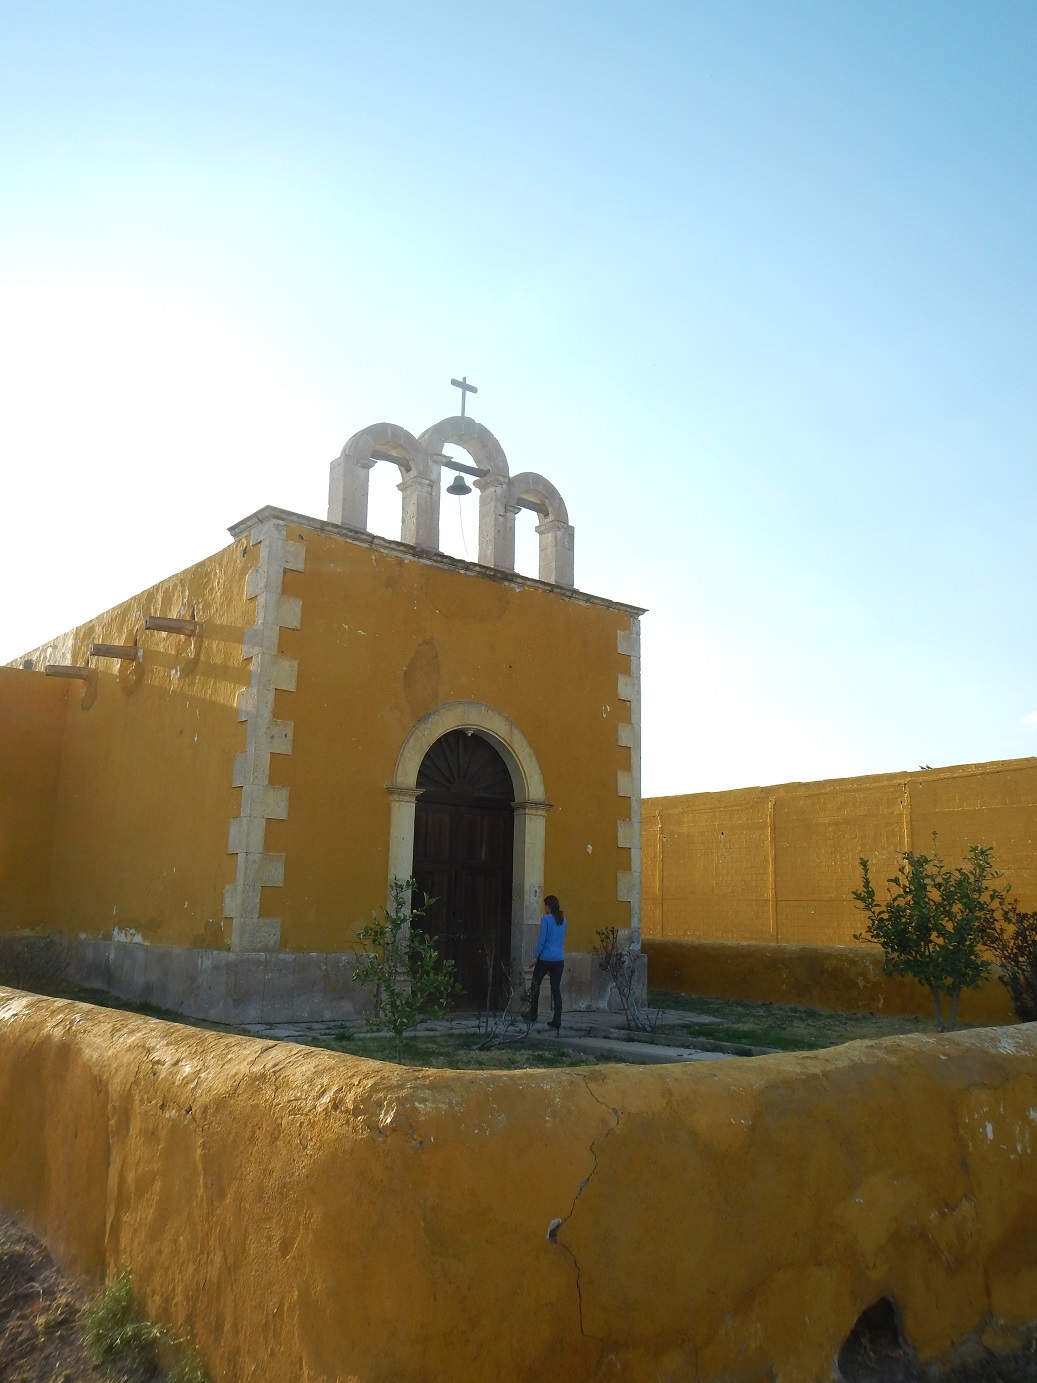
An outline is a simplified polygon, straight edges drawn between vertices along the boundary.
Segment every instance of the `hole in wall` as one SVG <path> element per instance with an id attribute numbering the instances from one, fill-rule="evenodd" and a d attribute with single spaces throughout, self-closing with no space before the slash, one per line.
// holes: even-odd
<path id="1" fill-rule="evenodd" d="M 884 1296 L 862 1312 L 839 1352 L 837 1359 L 838 1376 L 845 1383 L 914 1383 L 918 1376 L 914 1353 L 904 1342 L 895 1303 Z"/>

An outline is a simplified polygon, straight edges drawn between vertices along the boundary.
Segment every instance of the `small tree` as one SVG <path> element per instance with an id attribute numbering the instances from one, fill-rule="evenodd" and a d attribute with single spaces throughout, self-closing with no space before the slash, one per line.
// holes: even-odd
<path id="1" fill-rule="evenodd" d="M 417 884 L 413 876 L 402 882 L 395 876 L 391 884 L 391 906 L 383 910 L 383 920 L 374 919 L 358 933 L 365 949 L 354 967 L 354 980 L 361 985 L 375 985 L 374 1010 L 370 1023 L 388 1029 L 395 1038 L 395 1062 L 400 1062 L 404 1034 L 424 1019 L 443 1016 L 461 990 L 454 974 L 454 962 L 440 957 L 434 941 L 414 923 L 421 919 L 435 900 L 425 893 L 423 905 L 416 907 L 408 905 Z"/>
<path id="2" fill-rule="evenodd" d="M 983 930 L 983 942 L 1000 967 L 999 978 L 1008 991 L 1017 1017 L 1024 1022 L 1037 1021 L 1037 912 L 1020 912 L 1017 900 L 1003 902 L 994 916 L 985 923 Z"/>
<path id="3" fill-rule="evenodd" d="M 854 940 L 876 942 L 884 949 L 884 973 L 911 976 L 927 987 L 932 994 L 939 1031 L 954 1029 L 961 990 L 980 987 L 992 969 L 983 952 L 985 934 L 1005 896 L 993 887 L 992 847 L 970 846 L 966 865 L 949 869 L 935 849 L 931 855 L 903 852 L 884 904 L 878 902 L 870 877 L 868 861 L 861 857 L 862 887 L 852 893 L 868 917 L 867 927 Z M 945 1023 L 942 1001 L 945 995 L 949 1004 Z"/>
<path id="4" fill-rule="evenodd" d="M 597 931 L 597 942 L 591 953 L 598 959 L 599 967 L 609 978 L 619 996 L 628 1028 L 634 1031 L 651 1032 L 655 1025 L 649 1014 L 643 1008 L 637 990 L 637 954 L 633 946 L 621 947 L 619 943 L 619 932 L 614 926 Z"/>

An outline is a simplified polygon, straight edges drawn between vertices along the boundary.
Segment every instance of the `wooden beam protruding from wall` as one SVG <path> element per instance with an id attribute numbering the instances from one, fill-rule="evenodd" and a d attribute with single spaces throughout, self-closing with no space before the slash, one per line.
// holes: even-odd
<path id="1" fill-rule="evenodd" d="M 57 677 L 78 680 L 89 680 L 91 669 L 86 666 L 61 665 L 47 664 L 44 670 L 46 676 Z"/>
<path id="2" fill-rule="evenodd" d="M 145 630 L 164 632 L 190 636 L 196 635 L 199 628 L 199 621 L 192 619 L 185 619 L 169 618 L 156 615 L 146 615 L 144 621 Z"/>
<path id="3" fill-rule="evenodd" d="M 142 649 L 137 645 L 124 645 L 101 643 L 91 643 L 89 647 L 89 656 L 116 659 L 123 661 L 140 661 L 142 657 Z"/>

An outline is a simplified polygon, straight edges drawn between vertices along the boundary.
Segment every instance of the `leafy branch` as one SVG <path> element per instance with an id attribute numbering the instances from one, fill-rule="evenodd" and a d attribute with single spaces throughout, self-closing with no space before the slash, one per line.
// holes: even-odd
<path id="1" fill-rule="evenodd" d="M 404 1035 L 424 1019 L 440 1017 L 450 1009 L 461 988 L 455 977 L 453 961 L 441 957 L 432 938 L 420 928 L 420 922 L 436 900 L 424 893 L 422 905 L 414 907 L 410 903 L 417 886 L 413 876 L 404 881 L 394 876 L 390 888 L 390 907 L 382 909 L 382 920 L 374 919 L 358 933 L 364 949 L 354 968 L 354 980 L 360 985 L 374 985 L 374 1010 L 368 1020 L 370 1025 L 386 1028 L 395 1037 L 395 1062 L 400 1063 Z"/>

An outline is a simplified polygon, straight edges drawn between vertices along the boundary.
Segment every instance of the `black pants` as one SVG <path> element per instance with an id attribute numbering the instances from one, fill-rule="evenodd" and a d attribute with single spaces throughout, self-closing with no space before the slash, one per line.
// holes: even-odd
<path id="1" fill-rule="evenodd" d="M 531 981 L 529 1011 L 533 1020 L 537 1017 L 541 985 L 544 977 L 548 975 L 550 979 L 550 988 L 554 1012 L 554 1023 L 560 1027 L 562 1010 L 561 979 L 564 967 L 564 961 L 550 961 L 536 960 Z"/>

